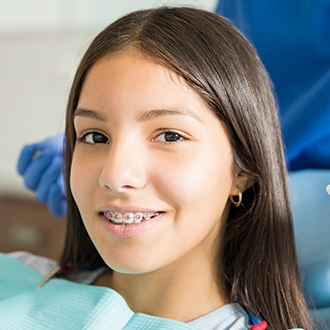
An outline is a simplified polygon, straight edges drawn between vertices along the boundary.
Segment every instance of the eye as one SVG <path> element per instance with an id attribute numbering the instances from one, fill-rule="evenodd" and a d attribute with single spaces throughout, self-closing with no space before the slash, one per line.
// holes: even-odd
<path id="1" fill-rule="evenodd" d="M 164 132 L 158 135 L 154 140 L 157 142 L 171 143 L 178 142 L 182 142 L 186 141 L 186 138 L 185 138 L 181 135 L 175 132 L 169 131 L 168 132 Z"/>
<path id="2" fill-rule="evenodd" d="M 107 137 L 103 134 L 98 132 L 89 132 L 85 134 L 84 134 L 78 139 L 79 141 L 80 142 L 93 145 L 94 144 L 107 144 L 109 141 Z"/>

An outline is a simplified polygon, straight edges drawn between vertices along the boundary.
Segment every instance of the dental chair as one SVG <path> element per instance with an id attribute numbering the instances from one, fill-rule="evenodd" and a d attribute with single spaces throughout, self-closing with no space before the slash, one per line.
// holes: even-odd
<path id="1" fill-rule="evenodd" d="M 302 170 L 290 173 L 289 179 L 289 183 L 291 190 L 293 214 L 300 273 L 304 290 L 309 306 L 311 315 L 315 319 L 322 319 L 330 330 L 330 196 L 325 189 L 330 183 L 330 170 Z"/>

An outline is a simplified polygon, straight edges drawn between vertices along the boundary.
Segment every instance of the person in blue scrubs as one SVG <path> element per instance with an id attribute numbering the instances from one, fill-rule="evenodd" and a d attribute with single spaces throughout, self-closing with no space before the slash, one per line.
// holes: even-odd
<path id="1" fill-rule="evenodd" d="M 324 0 L 269 0 L 265 1 L 251 0 L 220 0 L 215 11 L 230 19 L 243 33 L 256 48 L 273 82 L 278 101 L 289 170 L 294 171 L 309 168 L 330 169 L 330 0 Z"/>

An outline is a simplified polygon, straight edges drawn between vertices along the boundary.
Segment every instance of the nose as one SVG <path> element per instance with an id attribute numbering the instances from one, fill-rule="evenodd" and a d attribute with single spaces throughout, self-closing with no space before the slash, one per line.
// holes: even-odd
<path id="1" fill-rule="evenodd" d="M 115 193 L 124 193 L 136 189 L 140 189 L 144 187 L 146 183 L 146 161 L 144 155 L 143 149 L 135 139 L 122 139 L 116 143 L 112 143 L 104 162 L 104 164 L 99 177 L 99 183 L 101 187 L 108 189 Z"/>

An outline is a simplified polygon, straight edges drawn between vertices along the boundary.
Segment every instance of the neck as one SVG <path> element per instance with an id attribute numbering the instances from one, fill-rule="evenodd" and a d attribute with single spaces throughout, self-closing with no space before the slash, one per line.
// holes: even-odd
<path id="1" fill-rule="evenodd" d="M 124 274 L 116 272 L 108 273 L 97 285 L 104 285 L 106 281 L 108 285 L 122 295 L 131 309 L 135 312 L 139 312 L 177 320 L 179 321 L 186 322 L 193 320 L 214 310 L 225 304 L 227 299 L 224 291 L 221 287 L 218 274 L 215 269 L 212 269 L 207 261 L 191 264 L 178 260 L 177 263 L 181 266 L 175 265 L 171 265 L 164 269 L 142 274 Z"/>

